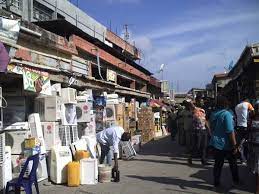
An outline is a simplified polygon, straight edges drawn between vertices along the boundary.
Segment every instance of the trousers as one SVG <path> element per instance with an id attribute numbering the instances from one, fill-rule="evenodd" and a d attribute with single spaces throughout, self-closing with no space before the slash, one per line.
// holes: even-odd
<path id="1" fill-rule="evenodd" d="M 112 163 L 112 154 L 109 146 L 108 145 L 104 145 L 100 144 L 101 150 L 100 164 L 103 164 L 106 158 L 106 164 L 110 165 L 111 167 Z"/>
<path id="2" fill-rule="evenodd" d="M 233 151 L 219 150 L 215 148 L 214 149 L 214 158 L 215 160 L 213 172 L 214 180 L 214 185 L 217 186 L 220 184 L 220 180 L 222 168 L 224 164 L 224 159 L 226 158 L 228 161 L 230 169 L 232 176 L 232 180 L 235 182 L 239 182 L 239 177 L 238 170 L 236 154 L 235 156 L 232 152 Z"/>

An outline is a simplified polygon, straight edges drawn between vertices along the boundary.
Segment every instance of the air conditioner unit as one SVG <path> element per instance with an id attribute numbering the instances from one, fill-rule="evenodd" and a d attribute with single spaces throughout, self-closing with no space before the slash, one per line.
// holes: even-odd
<path id="1" fill-rule="evenodd" d="M 76 114 L 77 116 L 77 122 L 90 122 L 90 116 L 93 105 L 92 101 L 89 100 L 88 101 L 86 96 L 77 96 Z"/>
<path id="2" fill-rule="evenodd" d="M 10 146 L 12 154 L 18 154 L 18 155 L 22 153 L 24 149 L 24 140 L 30 135 L 30 131 L 26 130 L 20 130 L 16 131 L 12 130 L 13 131 L 7 131 L 5 132 L 5 136 L 6 146 Z"/>
<path id="3" fill-rule="evenodd" d="M 77 121 L 76 108 L 76 104 L 63 104 L 62 106 L 62 110 L 61 119 L 62 125 L 77 125 Z"/>
<path id="4" fill-rule="evenodd" d="M 93 159 L 87 158 L 89 159 L 84 159 L 80 160 L 80 180 L 82 185 L 87 184 L 91 185 L 99 183 L 98 182 L 98 163 L 97 159 Z"/>
<path id="5" fill-rule="evenodd" d="M 42 128 L 40 120 L 40 117 L 38 113 L 33 113 L 28 116 L 28 119 L 29 127 L 31 131 L 31 136 L 36 138 L 40 141 L 41 149 L 41 154 L 45 154 L 46 152 L 45 142 L 44 140 Z"/>
<path id="6" fill-rule="evenodd" d="M 6 183 L 5 185 L 5 164 L 4 163 L 0 163 L 0 193 L 2 191 L 4 194 L 3 190 L 4 191 Z"/>
<path id="7" fill-rule="evenodd" d="M 65 126 L 61 125 L 60 127 L 59 125 L 59 136 L 61 141 L 61 145 L 64 146 L 69 146 L 71 143 L 71 139 L 70 126 Z"/>
<path id="8" fill-rule="evenodd" d="M 85 126 L 83 134 L 85 136 L 96 136 L 96 126 L 95 119 L 95 115 L 93 114 L 94 115 L 90 115 L 90 122 L 86 124 L 86 128 Z"/>
<path id="9" fill-rule="evenodd" d="M 42 155 L 39 155 L 39 162 L 37 170 L 37 181 L 39 182 L 47 179 L 48 178 L 47 165 L 46 160 L 46 156 L 44 154 L 40 154 Z M 26 171 L 25 172 L 25 176 L 29 176 L 30 173 L 32 169 L 32 164 L 33 166 L 32 160 L 27 167 Z M 22 161 L 22 162 L 20 166 L 20 172 L 24 167 L 24 165 L 26 161 L 26 159 L 25 159 L 23 160 Z"/>
<path id="10" fill-rule="evenodd" d="M 1 132 L 3 133 L 0 133 L 0 164 L 2 164 L 5 160 L 5 133 Z"/>
<path id="11" fill-rule="evenodd" d="M 41 122 L 42 127 L 43 131 L 43 134 L 45 142 L 46 150 L 52 150 L 50 149 L 54 146 L 61 145 L 61 141 L 59 135 L 59 126 L 58 122 Z"/>
<path id="12" fill-rule="evenodd" d="M 0 163 L 0 193 L 2 189 L 3 190 L 4 190 L 8 181 L 12 180 L 12 173 L 11 156 L 11 151 L 10 147 L 6 147 L 5 152 L 5 161 L 2 163 Z"/>
<path id="13" fill-rule="evenodd" d="M 35 100 L 35 112 L 39 113 L 41 121 L 57 121 L 61 119 L 61 98 L 58 96 L 45 96 L 41 97 L 37 97 Z"/>
<path id="14" fill-rule="evenodd" d="M 116 120 L 115 111 L 115 105 L 109 105 L 107 104 L 105 108 L 106 121 L 115 121 Z"/>
<path id="15" fill-rule="evenodd" d="M 51 151 L 50 173 L 50 180 L 57 184 L 66 183 L 67 181 L 67 164 L 72 161 L 72 156 L 70 150 L 71 149 L 67 146 L 55 146 Z"/>
<path id="16" fill-rule="evenodd" d="M 72 88 L 62 88 L 61 90 L 62 102 L 65 104 L 76 104 L 76 89 Z"/>
<path id="17" fill-rule="evenodd" d="M 78 130 L 77 126 L 72 126 L 70 127 L 71 139 L 71 143 L 73 143 L 77 141 L 78 140 L 79 140 L 78 134 Z"/>
<path id="18" fill-rule="evenodd" d="M 26 120 L 27 109 L 26 108 L 26 98 L 24 97 L 6 97 L 7 105 L 8 105 L 4 110 L 3 114 L 4 118 L 4 125 L 9 125 L 18 122 L 25 122 Z"/>
<path id="19" fill-rule="evenodd" d="M 29 126 L 28 122 L 17 122 L 10 125 L 6 126 L 3 127 L 5 127 L 4 129 L 5 131 L 9 131 L 9 130 L 11 131 L 12 130 L 16 131 L 21 130 L 29 130 Z"/>
<path id="20" fill-rule="evenodd" d="M 91 158 L 96 158 L 96 150 L 97 142 L 96 137 L 84 136 L 82 136 L 82 140 L 83 138 L 87 143 L 87 149 L 90 153 L 91 154 Z"/>

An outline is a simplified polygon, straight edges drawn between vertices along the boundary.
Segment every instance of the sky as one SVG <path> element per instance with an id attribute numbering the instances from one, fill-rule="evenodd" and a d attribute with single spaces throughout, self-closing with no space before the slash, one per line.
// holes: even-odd
<path id="1" fill-rule="evenodd" d="M 259 0 L 216 0 L 212 1 L 206 0 L 105 0 L 70 0 L 74 3 L 78 2 L 78 6 L 89 15 L 119 35 L 122 36 L 124 31 L 123 26 L 128 23 L 130 35 L 130 41 L 135 44 L 141 50 L 142 56 L 140 64 L 153 73 L 159 79 L 169 80 L 171 88 L 178 92 L 184 92 L 194 87 L 199 88 L 205 87 L 212 80 L 214 73 L 222 73 L 226 71 L 225 68 L 233 61 L 235 64 L 247 44 L 259 42 Z M 161 64 L 165 64 L 163 73 L 158 73 Z"/>

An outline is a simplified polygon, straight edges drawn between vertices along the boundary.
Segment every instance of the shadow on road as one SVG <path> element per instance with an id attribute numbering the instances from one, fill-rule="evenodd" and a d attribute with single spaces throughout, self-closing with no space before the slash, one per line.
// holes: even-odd
<path id="1" fill-rule="evenodd" d="M 143 145 L 139 154 L 139 155 L 145 157 L 140 157 L 135 159 L 136 161 L 145 162 L 159 163 L 173 165 L 187 165 L 187 158 L 185 154 L 185 148 L 181 146 L 176 142 L 172 142 L 170 136 L 167 136 L 154 141 L 149 142 Z M 182 189 L 190 188 L 194 188 L 211 191 L 215 187 L 211 186 L 213 185 L 212 174 L 213 176 L 213 165 L 209 166 L 203 166 L 196 162 L 189 167 L 200 169 L 195 173 L 189 176 L 199 180 L 190 181 L 185 180 L 175 177 L 150 177 L 138 176 L 132 175 L 127 177 L 148 181 L 151 181 L 163 184 L 174 185 L 178 185 Z M 244 181 L 244 186 L 235 188 L 240 191 L 244 191 L 253 193 L 254 189 L 254 180 L 252 176 L 248 171 L 247 167 L 240 166 L 239 169 L 240 178 Z M 229 167 L 227 166 L 222 169 L 222 185 L 224 185 L 224 193 L 235 194 L 231 190 L 233 189 L 232 184 Z M 170 160 L 158 160 L 150 158 L 144 158 L 149 155 L 152 156 L 162 156 L 169 157 Z"/>

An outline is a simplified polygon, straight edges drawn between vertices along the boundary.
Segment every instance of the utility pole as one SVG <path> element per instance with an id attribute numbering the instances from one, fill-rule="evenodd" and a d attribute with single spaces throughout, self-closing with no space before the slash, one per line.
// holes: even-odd
<path id="1" fill-rule="evenodd" d="M 125 24 L 124 27 L 125 30 L 124 35 L 124 40 L 128 42 L 128 41 L 130 37 L 130 35 L 128 29 L 128 24 Z"/>

